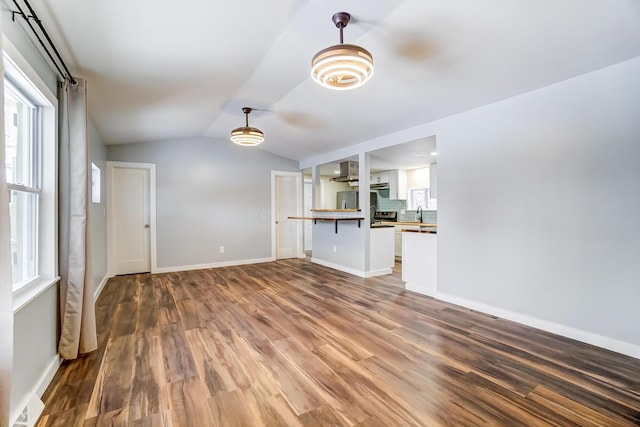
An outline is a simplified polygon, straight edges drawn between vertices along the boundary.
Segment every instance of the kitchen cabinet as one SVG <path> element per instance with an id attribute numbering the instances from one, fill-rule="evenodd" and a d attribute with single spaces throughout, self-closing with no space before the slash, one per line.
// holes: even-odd
<path id="1" fill-rule="evenodd" d="M 400 258 L 402 257 L 402 227 L 398 226 L 396 226 L 394 232 L 394 253 L 395 257 Z"/>
<path id="2" fill-rule="evenodd" d="M 402 273 L 402 279 L 405 283 L 405 288 L 408 290 L 430 296 L 435 296 L 437 289 L 437 234 L 412 231 L 403 231 L 403 246 Z"/>
<path id="3" fill-rule="evenodd" d="M 389 171 L 389 200 L 407 200 L 407 174 L 406 170 L 399 170 L 398 169 Z"/>
<path id="4" fill-rule="evenodd" d="M 390 171 L 384 171 L 380 172 L 370 173 L 370 184 L 374 185 L 383 184 L 389 184 L 390 180 Z"/>
<path id="5" fill-rule="evenodd" d="M 370 274 L 373 275 L 391 274 L 393 266 L 395 265 L 395 260 L 392 247 L 393 235 L 394 235 L 392 227 L 386 227 L 384 228 L 374 228 L 370 230 Z"/>

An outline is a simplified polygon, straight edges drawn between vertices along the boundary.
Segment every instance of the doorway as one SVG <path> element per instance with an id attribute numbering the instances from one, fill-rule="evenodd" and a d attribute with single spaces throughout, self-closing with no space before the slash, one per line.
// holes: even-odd
<path id="1" fill-rule="evenodd" d="M 152 272 L 156 271 L 155 249 L 155 165 L 151 164 L 120 162 L 107 162 L 107 207 L 108 211 L 107 222 L 108 269 L 111 276 L 126 274 Z"/>
<path id="2" fill-rule="evenodd" d="M 272 252 L 276 260 L 290 258 L 303 257 L 302 225 L 300 220 L 296 220 L 288 219 L 288 217 L 300 217 L 302 213 L 302 174 L 295 172 L 288 172 L 272 171 L 272 218 L 274 218 L 272 226 Z"/>

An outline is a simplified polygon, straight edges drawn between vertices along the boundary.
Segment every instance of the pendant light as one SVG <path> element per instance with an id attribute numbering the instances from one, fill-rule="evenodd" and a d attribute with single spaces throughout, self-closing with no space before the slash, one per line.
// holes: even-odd
<path id="1" fill-rule="evenodd" d="M 248 115 L 251 113 L 252 109 L 248 107 L 245 107 L 241 109 L 245 115 L 245 126 L 239 127 L 231 131 L 230 137 L 231 141 L 239 145 L 246 146 L 255 146 L 259 144 L 264 141 L 264 133 L 260 130 L 256 128 L 249 126 L 248 121 Z"/>
<path id="2" fill-rule="evenodd" d="M 372 54 L 365 49 L 357 45 L 343 44 L 343 30 L 350 21 L 351 15 L 346 12 L 339 12 L 333 15 L 332 20 L 340 32 L 340 44 L 329 47 L 318 52 L 312 59 L 311 75 L 314 81 L 327 88 L 335 90 L 347 90 L 359 87 L 366 83 L 372 76 L 374 71 Z"/>

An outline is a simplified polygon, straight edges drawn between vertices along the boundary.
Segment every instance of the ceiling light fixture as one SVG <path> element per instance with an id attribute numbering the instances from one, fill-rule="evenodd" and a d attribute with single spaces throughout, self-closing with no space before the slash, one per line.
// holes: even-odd
<path id="1" fill-rule="evenodd" d="M 264 141 L 264 133 L 260 130 L 256 128 L 249 126 L 248 121 L 248 115 L 251 113 L 252 109 L 248 107 L 245 107 L 241 109 L 245 115 L 245 126 L 239 127 L 231 131 L 230 137 L 231 141 L 239 145 L 246 146 L 255 146 L 259 144 Z"/>
<path id="2" fill-rule="evenodd" d="M 348 90 L 363 86 L 372 76 L 374 71 L 372 54 L 361 46 L 343 43 L 343 30 L 350 21 L 351 15 L 346 12 L 339 12 L 333 15 L 332 20 L 340 32 L 340 44 L 332 46 L 322 50 L 313 57 L 311 75 L 314 81 L 327 88 L 335 90 Z"/>

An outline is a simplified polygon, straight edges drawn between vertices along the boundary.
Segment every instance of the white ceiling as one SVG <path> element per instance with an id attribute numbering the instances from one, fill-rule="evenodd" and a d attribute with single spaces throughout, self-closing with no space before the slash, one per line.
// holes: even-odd
<path id="1" fill-rule="evenodd" d="M 265 109 L 252 113 L 248 122 L 264 131 L 267 139 L 259 148 L 293 159 L 303 159 L 531 90 L 640 55 L 640 0 L 388 0 L 226 1 L 112 0 L 108 1 L 30 0 L 75 74 L 89 79 L 89 113 L 107 144 L 116 144 L 204 136 L 227 140 L 231 129 L 243 124 L 242 106 Z M 376 71 L 371 81 L 357 90 L 341 92 L 331 91 L 318 86 L 309 78 L 310 60 L 317 51 L 338 42 L 338 31 L 331 22 L 332 14 L 343 9 L 354 16 L 345 33 L 345 42 L 359 44 L 373 53 Z"/>

